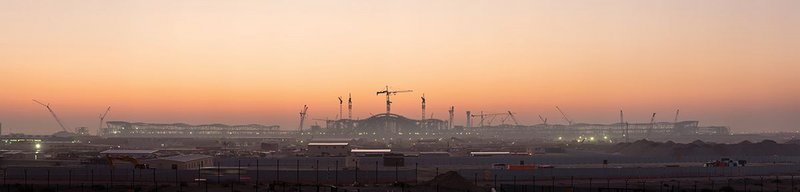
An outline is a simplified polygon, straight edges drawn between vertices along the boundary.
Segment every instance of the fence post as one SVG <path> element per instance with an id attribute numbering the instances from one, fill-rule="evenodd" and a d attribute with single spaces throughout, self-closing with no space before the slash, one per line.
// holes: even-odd
<path id="1" fill-rule="evenodd" d="M 590 192 L 592 189 L 592 178 L 589 178 L 589 183 L 588 186 L 589 184 L 588 188 Z"/>
<path id="2" fill-rule="evenodd" d="M 516 187 L 517 189 L 516 182 L 516 175 L 513 176 L 512 185 L 513 185 L 512 190 L 514 192 L 516 192 Z"/>
<path id="3" fill-rule="evenodd" d="M 334 185 L 338 185 L 339 184 L 338 175 L 338 167 L 339 161 L 337 160 L 335 160 L 335 170 L 334 168 L 335 176 L 335 180 Z"/>
<path id="4" fill-rule="evenodd" d="M 354 169 L 355 175 L 355 184 L 359 184 L 358 178 L 359 164 L 359 160 L 356 160 L 355 163 L 355 171 Z"/>
<path id="5" fill-rule="evenodd" d="M 296 180 L 298 187 L 298 191 L 303 191 L 299 189 L 303 186 L 300 183 L 300 176 L 299 176 L 300 174 L 299 169 L 300 165 L 300 161 L 298 158 L 296 161 Z"/>
<path id="6" fill-rule="evenodd" d="M 474 185 L 478 186 L 477 185 L 478 175 L 477 171 L 475 174 L 474 172 Z"/>
<path id="7" fill-rule="evenodd" d="M 158 192 L 156 191 L 158 191 L 158 185 L 156 177 L 156 169 L 152 169 L 153 182 L 154 186 L 154 191 Z"/>
<path id="8" fill-rule="evenodd" d="M 497 174 L 494 174 L 493 179 L 493 184 L 494 188 L 497 188 Z M 438 184 L 437 185 L 438 187 Z"/>
<path id="9" fill-rule="evenodd" d="M 177 187 L 178 185 L 179 191 L 179 192 L 182 191 L 182 186 L 180 184 L 178 169 L 176 169 L 178 168 L 174 169 L 175 175 L 175 183 Z"/>
<path id="10" fill-rule="evenodd" d="M 275 182 L 276 184 L 279 180 L 280 182 L 280 160 L 278 159 L 276 159 L 276 177 Z"/>
<path id="11" fill-rule="evenodd" d="M 260 159 L 256 158 L 256 178 L 255 187 L 255 191 L 258 192 L 259 185 L 260 167 L 259 160 Z"/>
<path id="12" fill-rule="evenodd" d="M 114 185 L 113 174 L 114 168 L 113 165 L 109 171 L 110 174 L 109 177 L 110 178 L 108 190 L 106 191 L 111 191 L 113 188 L 113 183 Z"/>
<path id="13" fill-rule="evenodd" d="M 415 184 L 418 183 L 418 162 L 415 162 Z"/>

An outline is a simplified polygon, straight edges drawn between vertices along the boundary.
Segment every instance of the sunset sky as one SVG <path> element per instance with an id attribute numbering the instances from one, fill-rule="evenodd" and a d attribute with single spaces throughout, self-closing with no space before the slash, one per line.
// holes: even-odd
<path id="1" fill-rule="evenodd" d="M 615 123 L 622 108 L 629 122 L 649 122 L 650 113 L 657 112 L 656 121 L 672 121 L 676 108 L 681 110 L 680 120 L 700 120 L 702 125 L 727 125 L 735 132 L 800 131 L 800 0 L 695 0 L 481 1 L 282 1 L 74 0 L 0 0 L 0 119 L 4 132 L 46 134 L 61 130 L 45 109 L 30 99 L 49 102 L 68 128 L 84 126 L 97 130 L 99 114 L 112 105 L 108 120 L 166 123 L 278 124 L 284 129 L 297 129 L 301 106 L 309 104 L 309 118 L 335 118 L 338 112 L 338 97 L 353 93 L 354 116 L 361 118 L 385 111 L 384 98 L 374 94 L 386 85 L 415 92 L 395 95 L 393 110 L 410 118 L 420 118 L 420 97 L 424 92 L 428 100 L 428 114 L 445 120 L 449 106 L 456 106 L 456 125 L 464 125 L 464 110 L 492 112 L 515 111 L 522 124 L 540 124 L 537 115 L 548 117 L 550 123 L 564 123 L 554 106 L 561 106 L 575 122 Z"/>

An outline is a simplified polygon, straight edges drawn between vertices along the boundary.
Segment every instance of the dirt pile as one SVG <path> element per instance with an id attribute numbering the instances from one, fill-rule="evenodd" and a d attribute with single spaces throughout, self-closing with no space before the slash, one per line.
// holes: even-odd
<path id="1" fill-rule="evenodd" d="M 646 156 L 775 156 L 800 156 L 800 145 L 792 143 L 787 143 L 781 144 L 771 140 L 765 140 L 757 143 L 753 143 L 749 141 L 745 141 L 735 144 L 726 144 L 708 143 L 697 140 L 691 143 L 681 144 L 669 141 L 664 143 L 645 140 L 639 140 L 632 143 L 621 143 L 609 148 L 609 152 L 627 155 Z"/>
<path id="2" fill-rule="evenodd" d="M 418 186 L 422 186 L 435 189 L 438 186 L 439 189 L 443 191 L 484 191 L 486 190 L 475 185 L 470 181 L 466 179 L 454 171 L 448 171 L 448 172 L 438 175 L 434 178 L 428 181 L 422 183 Z"/>

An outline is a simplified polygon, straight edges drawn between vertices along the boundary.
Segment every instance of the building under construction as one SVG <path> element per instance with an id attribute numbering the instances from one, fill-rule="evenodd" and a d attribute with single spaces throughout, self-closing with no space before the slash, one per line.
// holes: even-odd
<path id="1" fill-rule="evenodd" d="M 363 119 L 352 119 L 352 98 L 348 98 L 348 118 L 341 118 L 337 120 L 324 120 L 325 126 L 312 126 L 311 130 L 303 131 L 302 126 L 300 132 L 307 137 L 364 138 L 433 138 L 464 137 L 482 137 L 516 139 L 533 138 L 549 140 L 605 141 L 610 142 L 634 139 L 654 139 L 693 136 L 713 136 L 730 135 L 728 128 L 720 126 L 700 126 L 699 121 L 678 121 L 678 110 L 674 122 L 655 122 L 655 112 L 649 123 L 628 123 L 624 121 L 622 111 L 620 111 L 620 122 L 611 124 L 574 123 L 560 108 L 556 107 L 568 124 L 564 125 L 547 123 L 547 119 L 540 117 L 543 123 L 535 125 L 521 125 L 517 120 L 514 113 L 510 111 L 499 113 L 487 113 L 481 112 L 474 114 L 467 110 L 465 126 L 453 126 L 454 107 L 449 107 L 449 120 L 426 118 L 425 114 L 426 100 L 424 93 L 421 99 L 421 108 L 422 114 L 420 119 L 411 119 L 398 114 L 391 113 L 391 103 L 390 96 L 399 93 L 408 93 L 412 90 L 393 91 L 387 86 L 385 90 L 380 90 L 377 95 L 386 95 L 386 112 Z M 342 117 L 342 110 L 343 100 L 339 96 L 340 111 L 338 117 Z M 301 111 L 301 121 L 305 118 Z M 472 125 L 475 120 L 478 125 Z"/>
<path id="2" fill-rule="evenodd" d="M 192 125 L 180 123 L 170 124 L 136 123 L 132 123 L 121 121 L 109 121 L 106 128 L 101 129 L 101 136 L 108 137 L 133 138 L 252 138 L 278 136 L 294 134 L 294 131 L 281 131 L 279 125 L 261 125 L 257 124 L 241 125 L 208 124 L 206 125 Z"/>
<path id="3" fill-rule="evenodd" d="M 352 119 L 352 97 L 347 98 L 347 116 L 343 115 L 344 99 L 339 97 L 339 113 L 336 120 L 312 119 L 325 121 L 324 126 L 314 125 L 309 129 L 303 128 L 309 106 L 303 106 L 300 112 L 300 124 L 297 130 L 280 130 L 278 125 L 269 126 L 253 124 L 247 125 L 228 125 L 218 124 L 202 125 L 131 123 L 119 121 L 107 122 L 107 128 L 102 129 L 101 134 L 107 137 L 174 138 L 259 138 L 282 137 L 313 138 L 354 138 L 391 139 L 396 138 L 437 139 L 453 137 L 482 137 L 486 138 L 563 140 L 619 142 L 634 139 L 654 139 L 693 136 L 709 136 L 730 135 L 727 127 L 716 126 L 704 127 L 697 121 L 678 121 L 678 110 L 674 122 L 655 122 L 655 112 L 649 123 L 628 123 L 624 121 L 621 110 L 619 123 L 605 124 L 573 123 L 561 109 L 556 107 L 568 124 L 548 124 L 546 119 L 540 117 L 543 123 L 534 125 L 520 125 L 513 112 L 491 113 L 480 112 L 475 114 L 465 110 L 466 120 L 463 126 L 454 126 L 455 107 L 449 107 L 449 120 L 426 118 L 426 99 L 423 93 L 421 100 L 421 114 L 419 119 L 414 119 L 390 112 L 392 103 L 390 96 L 400 93 L 408 93 L 412 90 L 390 90 L 388 86 L 384 90 L 378 91 L 375 95 L 386 95 L 386 112 L 375 115 L 365 119 Z"/>

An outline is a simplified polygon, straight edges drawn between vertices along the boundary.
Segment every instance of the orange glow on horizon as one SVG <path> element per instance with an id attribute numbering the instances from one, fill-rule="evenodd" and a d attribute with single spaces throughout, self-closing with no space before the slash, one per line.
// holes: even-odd
<path id="1" fill-rule="evenodd" d="M 556 1 L 469 2 L 457 1 L 302 2 L 298 1 L 117 1 L 81 2 L 12 0 L 0 2 L 0 84 L 0 119 L 6 132 L 50 133 L 59 129 L 48 114 L 30 99 L 49 101 L 68 126 L 97 128 L 97 114 L 112 105 L 108 120 L 123 121 L 249 124 L 277 124 L 288 130 L 297 127 L 299 109 L 307 103 L 311 118 L 334 118 L 338 112 L 338 97 L 353 93 L 355 116 L 362 118 L 385 111 L 383 97 L 374 94 L 384 86 L 415 91 L 393 97 L 396 113 L 419 119 L 419 97 L 424 92 L 428 100 L 428 114 L 445 119 L 449 106 L 456 106 L 456 125 L 464 124 L 464 110 L 494 112 L 515 111 L 524 124 L 538 123 L 539 113 L 557 123 L 560 117 L 553 107 L 558 104 L 579 122 L 616 123 L 620 107 L 626 111 L 632 121 L 649 121 L 648 113 L 657 112 L 659 120 L 670 121 L 675 109 L 680 108 L 684 119 L 696 119 L 705 124 L 728 125 L 735 131 L 797 130 L 800 116 L 800 56 L 796 53 L 800 48 L 800 2 L 788 0 L 768 1 L 589 1 L 580 4 Z"/>

